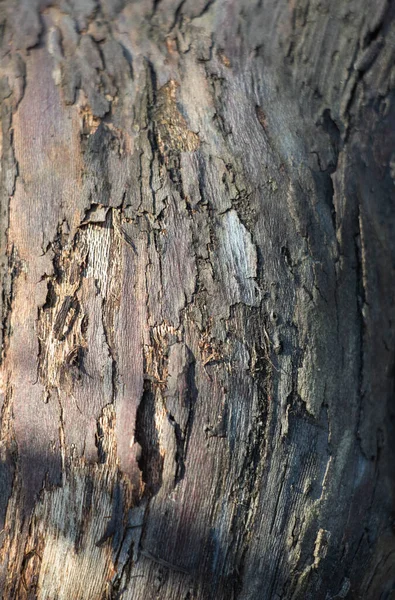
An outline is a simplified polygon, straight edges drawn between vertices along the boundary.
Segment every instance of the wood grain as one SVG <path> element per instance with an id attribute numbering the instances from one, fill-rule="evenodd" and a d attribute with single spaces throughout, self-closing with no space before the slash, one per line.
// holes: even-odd
<path id="1" fill-rule="evenodd" d="M 390 599 L 395 588 L 394 489 L 395 223 L 395 102 L 394 98 L 395 4 L 390 0 L 321 3 L 317 0 L 52 0 L 6 0 L 0 3 L 1 200 L 0 229 L 1 278 L 0 585 L 4 600 L 148 600 L 281 600 Z"/>

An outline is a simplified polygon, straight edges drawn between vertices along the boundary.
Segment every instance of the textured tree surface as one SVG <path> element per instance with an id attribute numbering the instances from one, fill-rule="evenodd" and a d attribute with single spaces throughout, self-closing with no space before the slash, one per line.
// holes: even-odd
<path id="1" fill-rule="evenodd" d="M 395 3 L 391 0 L 4 0 L 0 2 L 1 68 L 1 313 L 2 335 L 0 459 L 0 587 L 4 600 L 171 600 L 280 600 L 391 599 L 395 589 L 394 489 L 395 231 Z"/>

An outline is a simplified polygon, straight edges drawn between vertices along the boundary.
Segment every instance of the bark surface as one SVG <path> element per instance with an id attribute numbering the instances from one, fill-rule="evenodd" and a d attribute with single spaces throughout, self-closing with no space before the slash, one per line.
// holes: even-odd
<path id="1" fill-rule="evenodd" d="M 395 174 L 395 3 L 391 0 L 143 0 L 4 0 L 0 2 L 1 86 L 1 266 L 0 587 L 4 600 L 180 600 L 280 600 L 390 599 L 395 588 L 394 486 L 395 228 L 394 182 Z"/>

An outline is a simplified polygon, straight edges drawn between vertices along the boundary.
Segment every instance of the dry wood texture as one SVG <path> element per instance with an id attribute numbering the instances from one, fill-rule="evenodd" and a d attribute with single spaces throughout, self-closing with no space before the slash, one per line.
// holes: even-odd
<path id="1" fill-rule="evenodd" d="M 2 331 L 0 461 L 0 586 L 4 600 L 209 600 L 280 600 L 390 599 L 395 589 L 394 492 L 395 229 L 394 181 L 395 173 L 395 3 L 391 0 L 0 0 L 1 69 L 1 319 Z"/>

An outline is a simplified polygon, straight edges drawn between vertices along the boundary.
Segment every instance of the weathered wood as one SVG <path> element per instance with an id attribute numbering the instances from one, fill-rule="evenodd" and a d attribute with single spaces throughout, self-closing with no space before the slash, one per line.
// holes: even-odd
<path id="1" fill-rule="evenodd" d="M 338 598 L 389 599 L 395 590 L 394 491 L 395 221 L 394 189 L 395 125 L 395 3 L 391 0 L 335 0 L 325 3 L 315 0 L 68 0 L 0 1 L 1 63 L 1 297 L 0 586 L 4 599 L 76 600 L 143 599 L 333 600 Z"/>

